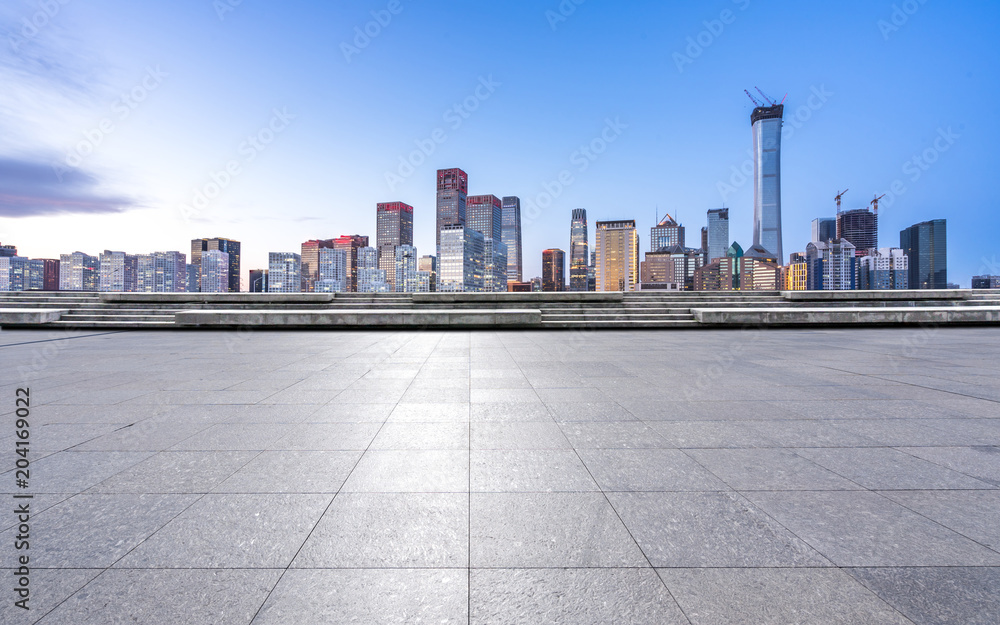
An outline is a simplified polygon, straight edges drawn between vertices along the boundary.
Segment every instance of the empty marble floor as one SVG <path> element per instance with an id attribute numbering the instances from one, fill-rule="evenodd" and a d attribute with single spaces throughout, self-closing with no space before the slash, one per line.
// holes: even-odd
<path id="1" fill-rule="evenodd" d="M 0 565 L 6 569 L 0 620 L 5 623 L 255 623 L 568 623 L 734 624 L 996 623 L 1000 618 L 1000 348 L 995 329 L 928 329 L 628 332 L 1 332 L 0 455 Z M 16 487 L 17 392 L 29 388 L 30 484 Z M 17 556 L 29 555 L 30 611 L 16 607 Z M 21 529 L 14 502 L 30 501 L 30 548 L 14 549 Z"/>

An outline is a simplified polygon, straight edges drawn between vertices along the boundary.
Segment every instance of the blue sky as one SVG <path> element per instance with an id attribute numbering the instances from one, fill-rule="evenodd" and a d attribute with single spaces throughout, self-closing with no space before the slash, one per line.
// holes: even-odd
<path id="1" fill-rule="evenodd" d="M 996 180 L 1000 87 L 995 33 L 1000 29 L 1000 6 L 996 2 L 882 1 L 815 3 L 751 0 L 672 3 L 559 0 L 484 2 L 389 0 L 340 2 L 203 0 L 13 0 L 0 9 L 0 241 L 17 245 L 23 256 L 50 257 L 69 252 L 187 250 L 191 237 L 226 236 L 244 241 L 244 270 L 265 265 L 268 251 L 296 251 L 303 240 L 375 232 L 375 203 L 401 200 L 415 206 L 415 243 L 421 253 L 433 253 L 435 169 L 460 166 L 469 173 L 471 194 L 519 195 L 525 203 L 525 277 L 539 274 L 542 249 L 568 246 L 571 210 L 586 207 L 590 220 L 637 219 L 644 252 L 657 211 L 678 215 L 695 247 L 708 208 L 731 207 L 731 237 L 746 246 L 751 242 L 752 185 L 735 174 L 749 158 L 751 103 L 742 90 L 758 87 L 778 101 L 787 93 L 782 167 L 785 252 L 805 250 L 813 217 L 834 215 L 836 192 L 849 188 L 844 208 L 865 207 L 875 194 L 891 193 L 880 210 L 880 245 L 898 245 L 899 229 L 927 219 L 948 218 L 950 280 L 967 286 L 975 273 L 1000 273 Z M 604 150 L 585 156 L 582 145 Z"/>

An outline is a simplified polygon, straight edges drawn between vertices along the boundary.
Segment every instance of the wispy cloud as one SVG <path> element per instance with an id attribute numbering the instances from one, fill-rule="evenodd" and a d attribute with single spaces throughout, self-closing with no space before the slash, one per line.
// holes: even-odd
<path id="1" fill-rule="evenodd" d="M 96 214 L 119 213 L 139 206 L 137 202 L 130 198 L 107 195 L 101 192 L 101 181 L 94 175 L 78 170 L 64 172 L 60 183 L 50 163 L 39 160 L 34 160 L 0 157 L 0 217 L 20 218 L 64 214 Z"/>

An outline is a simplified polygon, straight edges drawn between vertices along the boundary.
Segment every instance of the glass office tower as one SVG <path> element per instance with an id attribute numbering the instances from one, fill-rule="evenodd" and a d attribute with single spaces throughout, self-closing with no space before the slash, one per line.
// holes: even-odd
<path id="1" fill-rule="evenodd" d="M 783 105 L 755 108 L 751 116 L 753 135 L 754 175 L 754 246 L 762 246 L 777 258 L 783 259 L 781 221 L 781 205 L 780 160 Z"/>
<path id="2" fill-rule="evenodd" d="M 588 269 L 590 257 L 588 233 L 587 213 L 585 209 L 576 209 L 572 211 L 571 232 L 570 261 L 570 291 L 584 292 L 588 291 Z"/>

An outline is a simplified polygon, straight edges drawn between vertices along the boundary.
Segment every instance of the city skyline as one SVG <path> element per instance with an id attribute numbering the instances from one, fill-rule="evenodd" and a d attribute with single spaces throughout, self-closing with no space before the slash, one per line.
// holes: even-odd
<path id="1" fill-rule="evenodd" d="M 714 7 L 664 7 L 645 2 L 615 9 L 588 3 L 561 17 L 558 3 L 470 8 L 458 16 L 434 4 L 403 6 L 369 43 L 345 59 L 343 46 L 388 6 L 382 1 L 330 8 L 303 2 L 279 8 L 243 4 L 220 16 L 209 7 L 136 7 L 109 0 L 63 6 L 30 38 L 22 33 L 23 21 L 41 10 L 32 2 L 4 3 L 0 23 L 20 39 L 0 64 L 5 83 L 17 86 L 0 97 L 11 115 L 0 123 L 9 141 L 0 155 L 0 239 L 34 258 L 56 258 L 68 252 L 183 250 L 192 238 L 209 234 L 244 241 L 243 270 L 265 267 L 269 251 L 297 251 L 302 242 L 350 234 L 375 235 L 374 205 L 397 200 L 414 207 L 414 245 L 423 254 L 434 253 L 435 170 L 458 165 L 470 174 L 469 193 L 522 198 L 524 279 L 541 275 L 541 250 L 570 247 L 565 225 L 572 210 L 586 207 L 590 222 L 635 219 L 642 234 L 666 211 L 696 234 L 709 208 L 730 208 L 731 241 L 752 244 L 753 185 L 742 172 L 752 149 L 746 121 L 754 106 L 741 91 L 757 87 L 786 105 L 782 150 L 783 254 L 805 251 L 812 219 L 834 215 L 833 195 L 850 186 L 844 210 L 863 208 L 874 194 L 889 193 L 878 219 L 883 239 L 924 220 L 950 219 L 949 279 L 968 287 L 971 276 L 997 272 L 993 236 L 998 224 L 988 168 L 999 122 L 980 113 L 978 102 L 992 101 L 997 67 L 983 54 L 999 16 L 995 7 L 945 7 L 928 3 L 896 25 L 891 3 L 802 8 L 816 26 L 787 30 L 782 7 L 735 1 Z M 473 26 L 512 35 L 523 49 L 517 54 L 467 48 L 458 59 L 446 38 L 431 44 L 428 38 Z M 292 42 L 279 28 L 290 23 L 305 28 L 293 56 L 275 45 Z M 600 62 L 583 43 L 598 36 L 610 42 L 615 54 Z M 423 94 L 434 79 L 441 89 L 401 104 L 385 96 L 408 89 Z M 961 32 L 954 46 L 937 50 L 924 43 Z M 214 182 L 225 189 L 211 202 L 196 201 Z M 179 51 L 165 42 L 181 31 L 191 40 Z M 301 48 L 322 50 L 315 61 L 302 61 Z M 768 51 L 749 44 L 763 36 L 775 42 Z M 636 78 L 656 97 L 637 98 Z M 542 70 L 531 62 L 539 57 L 552 61 Z M 431 70 L 448 62 L 444 78 Z M 419 42 L 420 54 L 404 52 Z"/>

